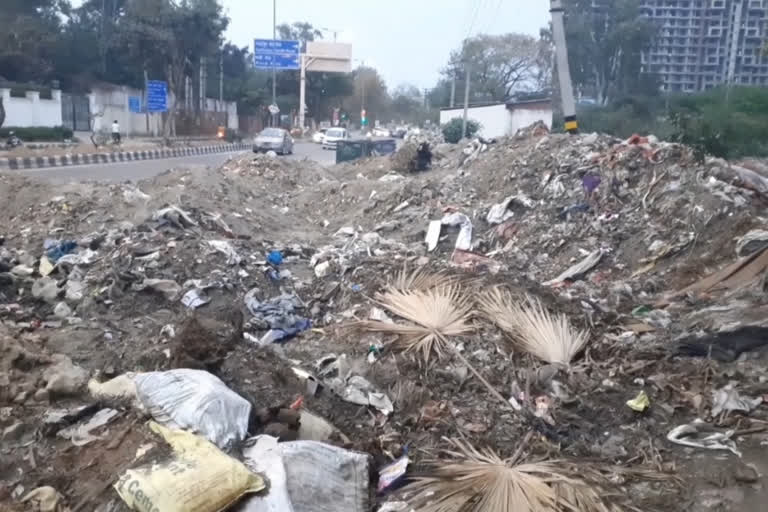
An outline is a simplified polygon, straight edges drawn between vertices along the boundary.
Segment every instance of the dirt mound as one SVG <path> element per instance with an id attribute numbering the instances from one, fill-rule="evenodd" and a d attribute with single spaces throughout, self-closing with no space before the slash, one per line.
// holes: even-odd
<path id="1" fill-rule="evenodd" d="M 176 368 L 201 368 L 213 373 L 254 406 L 249 433 L 260 433 L 280 415 L 292 417 L 288 434 L 296 437 L 295 407 L 314 412 L 336 427 L 332 442 L 372 453 L 379 468 L 408 448 L 417 466 L 431 450 L 445 447 L 443 437 L 458 438 L 511 456 L 530 431 L 537 433 L 527 457 L 588 459 L 632 469 L 614 480 L 639 509 L 667 510 L 685 494 L 677 476 L 705 496 L 715 495 L 724 510 L 741 510 L 732 493 L 714 489 L 695 468 L 712 465 L 709 451 L 687 451 L 665 439 L 673 428 L 703 416 L 718 431 L 734 430 L 746 462 L 759 461 L 765 407 L 713 415 L 715 396 L 732 384 L 746 397 L 764 397 L 768 388 L 760 377 L 765 356 L 759 349 L 736 357 L 735 363 L 678 356 L 675 341 L 707 332 L 765 323 L 765 196 L 759 179 L 718 160 L 700 161 L 688 147 L 640 138 L 623 141 L 599 135 L 531 135 L 440 148 L 430 171 L 394 173 L 392 158 L 374 158 L 327 168 L 312 163 L 248 155 L 230 160 L 219 169 L 175 170 L 135 184 L 82 183 L 58 187 L 18 176 L 0 175 L 0 213 L 5 217 L 0 248 L 0 422 L 6 458 L 17 471 L 0 473 L 0 502 L 22 509 L 18 498 L 36 486 L 53 485 L 70 505 L 96 509 L 118 500 L 106 484 L 150 437 L 141 423 L 145 419 L 124 407 L 106 428 L 110 435 L 78 448 L 58 436 L 33 437 L 49 410 L 102 407 L 81 389 L 87 377 Z M 413 354 L 394 351 L 395 333 L 362 331 L 360 320 L 405 321 L 383 311 L 378 291 L 417 267 L 452 278 L 471 305 L 471 330 L 449 339 L 451 350 L 428 364 Z M 567 315 L 570 325 L 590 332 L 586 350 L 566 369 L 554 369 L 526 352 L 481 312 L 477 295 L 496 286 L 538 297 L 547 309 Z M 760 494 L 726 476 L 726 485 L 747 505 Z M 638 412 L 626 405 L 643 390 L 651 406 Z M 72 391 L 49 393 L 50 380 L 57 382 Z M 734 473 L 743 465 L 734 458 L 723 469 Z M 661 479 L 650 483 L 638 476 L 642 470 Z M 488 387 L 508 401 L 502 405 Z"/>

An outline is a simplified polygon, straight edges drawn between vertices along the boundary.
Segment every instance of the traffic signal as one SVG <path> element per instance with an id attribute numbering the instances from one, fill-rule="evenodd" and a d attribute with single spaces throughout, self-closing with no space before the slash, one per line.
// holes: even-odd
<path id="1" fill-rule="evenodd" d="M 366 110 L 364 109 L 362 110 L 361 111 L 361 124 L 362 126 L 366 126 L 368 123 L 366 116 Z"/>

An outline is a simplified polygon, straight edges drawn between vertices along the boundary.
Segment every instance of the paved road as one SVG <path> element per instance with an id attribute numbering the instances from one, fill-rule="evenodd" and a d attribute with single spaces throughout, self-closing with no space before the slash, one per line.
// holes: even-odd
<path id="1" fill-rule="evenodd" d="M 196 166 L 218 166 L 222 164 L 231 156 L 239 153 L 222 153 L 220 154 L 189 156 L 165 159 L 114 163 L 115 164 L 56 167 L 13 171 L 59 183 L 64 183 L 95 180 L 114 182 L 135 181 L 154 176 L 172 168 Z M 316 161 L 322 165 L 332 165 L 335 160 L 335 153 L 331 151 L 323 151 L 320 145 L 304 142 L 297 143 L 294 149 L 294 155 L 279 158 L 286 158 L 299 159 L 308 158 Z"/>

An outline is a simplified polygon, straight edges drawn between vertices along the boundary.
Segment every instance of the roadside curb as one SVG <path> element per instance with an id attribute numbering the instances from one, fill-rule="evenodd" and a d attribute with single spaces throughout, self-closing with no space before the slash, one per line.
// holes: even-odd
<path id="1" fill-rule="evenodd" d="M 0 158 L 0 170 L 18 170 L 51 167 L 60 167 L 99 164 L 105 164 L 135 161 L 163 159 L 186 156 L 211 154 L 247 150 L 251 149 L 251 145 L 241 143 L 233 144 L 167 149 L 102 153 L 28 157 Z"/>

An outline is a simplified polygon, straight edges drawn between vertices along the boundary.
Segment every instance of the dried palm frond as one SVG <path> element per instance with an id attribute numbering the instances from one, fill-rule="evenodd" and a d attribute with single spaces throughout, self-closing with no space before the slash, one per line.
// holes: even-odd
<path id="1" fill-rule="evenodd" d="M 395 290 L 403 291 L 412 290 L 426 290 L 441 286 L 447 286 L 455 283 L 456 279 L 446 275 L 444 271 L 434 272 L 430 272 L 424 267 L 419 267 L 410 272 L 405 264 L 402 269 L 396 273 L 395 278 L 389 283 L 388 288 L 390 291 Z"/>
<path id="2" fill-rule="evenodd" d="M 399 335 L 393 347 L 406 351 L 420 352 L 424 361 L 428 362 L 433 351 L 440 358 L 450 349 L 462 362 L 489 390 L 494 396 L 508 407 L 512 407 L 504 398 L 448 341 L 448 337 L 471 333 L 475 329 L 470 322 L 473 305 L 461 286 L 455 283 L 422 290 L 404 290 L 391 287 L 387 292 L 377 294 L 376 299 L 382 307 L 412 323 L 404 325 L 374 320 L 359 322 L 358 326 L 367 331 L 389 333 Z"/>
<path id="3" fill-rule="evenodd" d="M 408 504 L 421 512 L 616 512 L 620 510 L 618 506 L 605 503 L 603 499 L 604 488 L 588 483 L 576 473 L 566 472 L 558 461 L 517 464 L 516 457 L 503 459 L 491 449 L 478 450 L 467 443 L 451 440 L 454 450 L 445 452 L 451 459 L 432 462 L 431 472 L 426 476 L 415 477 L 413 482 L 403 489 L 404 494 L 413 494 Z M 588 468 L 580 467 L 580 473 L 595 476 Z"/>
<path id="4" fill-rule="evenodd" d="M 380 305 L 392 313 L 413 323 L 406 325 L 389 323 L 375 320 L 364 321 L 359 324 L 363 329 L 378 332 L 386 332 L 400 335 L 394 346 L 407 351 L 420 351 L 426 362 L 434 351 L 439 357 L 443 356 L 447 347 L 447 337 L 470 333 L 474 329 L 469 322 L 471 314 L 471 304 L 468 298 L 462 295 L 460 287 L 452 285 L 422 290 L 405 290 L 392 288 L 385 293 L 377 294 L 376 298 Z"/>
<path id="5" fill-rule="evenodd" d="M 589 339 L 589 332 L 585 330 L 580 331 L 573 328 L 564 314 L 553 315 L 543 306 L 539 299 L 527 295 L 519 302 L 510 292 L 497 287 L 479 294 L 478 301 L 484 316 L 510 336 L 520 349 L 531 354 L 548 363 L 568 365 L 583 348 Z"/>

